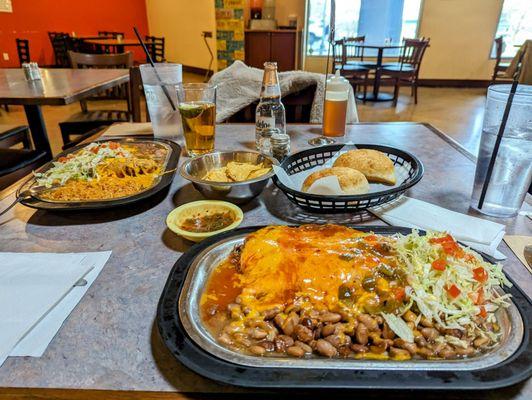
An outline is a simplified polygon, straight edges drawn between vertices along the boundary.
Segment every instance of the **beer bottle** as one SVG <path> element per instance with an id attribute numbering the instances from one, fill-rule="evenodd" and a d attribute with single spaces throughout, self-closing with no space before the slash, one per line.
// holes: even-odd
<path id="1" fill-rule="evenodd" d="M 278 78 L 276 62 L 266 62 L 264 65 L 264 72 L 259 103 L 256 109 L 256 144 L 257 150 L 262 151 L 262 146 L 268 146 L 266 135 L 267 132 L 271 132 L 272 129 L 276 129 L 279 133 L 286 134 L 286 124 L 285 109 L 281 101 L 281 93 Z"/>

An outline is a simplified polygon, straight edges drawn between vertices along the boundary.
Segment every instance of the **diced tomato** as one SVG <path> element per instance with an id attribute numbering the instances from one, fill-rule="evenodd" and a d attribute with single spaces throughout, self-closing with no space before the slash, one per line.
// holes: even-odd
<path id="1" fill-rule="evenodd" d="M 394 292 L 394 296 L 397 301 L 402 301 L 405 297 L 405 289 L 401 287 L 402 288 L 396 288 Z"/>
<path id="2" fill-rule="evenodd" d="M 439 258 L 431 263 L 433 269 L 439 271 L 444 271 L 446 267 L 447 263 L 445 259 L 441 258 Z"/>
<path id="3" fill-rule="evenodd" d="M 454 242 L 454 240 L 448 233 L 446 236 L 439 238 L 433 238 L 429 239 L 429 243 L 436 244 L 440 244 L 448 242 Z"/>
<path id="4" fill-rule="evenodd" d="M 453 298 L 457 298 L 461 293 L 460 289 L 454 284 L 450 285 L 452 286 L 448 286 L 447 285 L 446 290 L 449 296 Z"/>
<path id="5" fill-rule="evenodd" d="M 376 241 L 378 239 L 376 235 L 366 235 L 364 239 L 368 241 Z"/>
<path id="6" fill-rule="evenodd" d="M 488 275 L 486 271 L 483 267 L 480 267 L 473 269 L 473 278 L 479 282 L 482 283 L 486 282 L 488 278 Z"/>
<path id="7" fill-rule="evenodd" d="M 119 148 L 119 144 L 116 142 L 109 142 L 109 148 L 113 150 L 115 150 L 115 149 Z"/>
<path id="8" fill-rule="evenodd" d="M 58 160 L 58 162 L 63 163 L 67 161 L 69 159 L 66 157 L 59 157 Z"/>
<path id="9" fill-rule="evenodd" d="M 477 294 L 475 302 L 476 306 L 477 305 L 483 304 L 485 301 L 484 290 L 482 287 L 477 290 Z"/>
<path id="10" fill-rule="evenodd" d="M 482 318 L 486 318 L 487 316 L 487 312 L 484 306 L 479 306 L 480 310 L 479 314 Z"/>
<path id="11" fill-rule="evenodd" d="M 92 153 L 97 154 L 99 150 L 99 146 L 95 146 L 97 147 L 93 147 L 91 150 L 91 152 L 94 152 Z"/>

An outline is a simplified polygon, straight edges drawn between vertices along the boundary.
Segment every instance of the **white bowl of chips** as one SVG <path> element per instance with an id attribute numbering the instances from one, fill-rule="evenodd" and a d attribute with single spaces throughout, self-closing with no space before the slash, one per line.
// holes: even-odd
<path id="1" fill-rule="evenodd" d="M 187 160 L 182 166 L 180 172 L 183 177 L 192 182 L 193 186 L 207 198 L 211 199 L 224 200 L 239 204 L 248 202 L 261 193 L 274 173 L 272 166 L 279 165 L 278 161 L 272 157 L 253 151 L 215 151 Z"/>

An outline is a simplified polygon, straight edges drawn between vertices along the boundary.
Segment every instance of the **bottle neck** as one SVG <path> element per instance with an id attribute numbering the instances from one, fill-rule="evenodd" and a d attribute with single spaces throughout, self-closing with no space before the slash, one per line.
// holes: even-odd
<path id="1" fill-rule="evenodd" d="M 277 68 L 267 68 L 264 72 L 260 96 L 261 99 L 266 98 L 273 100 L 280 100 L 281 94 L 280 89 L 277 72 Z"/>

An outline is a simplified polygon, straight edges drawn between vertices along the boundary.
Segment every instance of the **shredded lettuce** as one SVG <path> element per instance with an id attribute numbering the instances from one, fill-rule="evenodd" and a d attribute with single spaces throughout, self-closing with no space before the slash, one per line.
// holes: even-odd
<path id="1" fill-rule="evenodd" d="M 125 149 L 119 145 L 112 150 L 108 145 L 103 145 L 96 143 L 91 143 L 75 154 L 64 157 L 53 163 L 53 167 L 42 173 L 35 173 L 37 185 L 49 188 L 55 185 L 62 185 L 71 179 L 75 179 L 87 181 L 91 179 L 98 178 L 97 166 L 106 159 L 120 157 L 129 157 L 130 153 Z"/>
<path id="2" fill-rule="evenodd" d="M 508 306 L 507 300 L 510 295 L 500 295 L 500 286 L 512 286 L 504 275 L 501 264 L 491 264 L 485 261 L 476 253 L 467 248 L 459 247 L 463 250 L 462 257 L 452 254 L 445 254 L 439 244 L 430 242 L 430 239 L 445 237 L 445 233 L 428 232 L 426 236 L 421 236 L 415 231 L 407 236 L 398 235 L 396 247 L 400 263 L 405 270 L 408 282 L 406 293 L 412 301 L 401 311 L 404 312 L 415 304 L 421 314 L 431 321 L 435 321 L 444 328 L 451 329 L 458 329 L 472 335 L 493 335 L 483 328 L 479 321 L 479 316 L 486 313 L 484 321 L 489 322 L 496 322 L 494 314 L 500 307 Z M 474 270 L 481 267 L 487 274 L 487 279 L 483 282 L 479 282 L 475 277 Z M 443 272 L 432 267 L 432 263 L 444 256 L 446 264 Z M 448 288 L 454 285 L 461 293 L 455 297 L 449 295 Z M 482 292 L 484 298 L 482 302 L 478 301 L 478 291 Z"/>
<path id="3" fill-rule="evenodd" d="M 398 336 L 402 339 L 408 342 L 414 342 L 414 334 L 412 330 L 406 323 L 403 319 L 393 314 L 383 313 L 381 314 L 391 330 Z"/>

